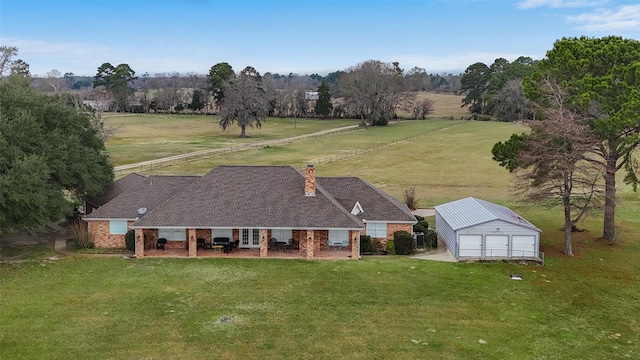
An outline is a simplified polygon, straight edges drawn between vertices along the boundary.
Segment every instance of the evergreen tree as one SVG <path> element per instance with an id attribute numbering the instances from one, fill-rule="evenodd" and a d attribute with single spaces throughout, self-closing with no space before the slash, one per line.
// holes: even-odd
<path id="1" fill-rule="evenodd" d="M 331 101 L 331 95 L 330 90 L 328 85 L 323 81 L 317 89 L 318 93 L 318 99 L 315 105 L 315 113 L 323 118 L 328 117 L 331 113 L 333 109 L 333 105 Z"/>

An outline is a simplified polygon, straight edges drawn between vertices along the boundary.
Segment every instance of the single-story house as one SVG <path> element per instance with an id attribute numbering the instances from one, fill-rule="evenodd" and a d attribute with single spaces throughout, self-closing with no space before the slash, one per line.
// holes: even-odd
<path id="1" fill-rule="evenodd" d="M 540 234 L 541 230 L 508 208 L 476 198 L 469 197 L 440 205 L 435 206 L 435 228 L 440 240 L 444 242 L 452 254 L 459 260 L 504 259 L 526 259 L 535 260 L 539 259 Z"/>
<path id="2" fill-rule="evenodd" d="M 273 238 L 283 241 L 293 240 L 298 244 L 300 254 L 313 259 L 315 252 L 333 249 L 346 249 L 354 259 L 358 259 L 360 234 L 367 234 L 384 242 L 400 229 L 411 233 L 416 220 L 406 205 L 368 183 L 356 177 L 316 177 L 314 165 L 309 165 L 303 173 L 289 166 L 219 166 L 203 176 L 150 176 L 82 218 L 87 221 L 89 234 L 96 247 L 125 247 L 124 236 L 129 229 L 135 229 L 136 242 L 135 249 L 137 258 L 144 256 L 146 251 L 155 251 L 159 237 L 166 239 L 165 247 L 169 249 L 181 249 L 190 257 L 197 257 L 197 240 L 202 239 L 209 243 L 215 238 L 221 237 L 239 241 L 239 248 L 259 249 L 259 256 L 266 257 L 269 250 L 269 241 Z"/>

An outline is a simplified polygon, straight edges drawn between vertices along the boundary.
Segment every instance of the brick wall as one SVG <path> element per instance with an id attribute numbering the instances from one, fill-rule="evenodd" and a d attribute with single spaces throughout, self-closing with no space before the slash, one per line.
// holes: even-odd
<path id="1" fill-rule="evenodd" d="M 208 244 L 210 244 L 212 240 L 212 230 L 210 229 L 197 229 L 196 232 L 196 238 L 201 238 L 205 239 L 205 243 Z"/>
<path id="2" fill-rule="evenodd" d="M 88 230 L 90 238 L 96 248 L 124 248 L 126 247 L 124 238 L 124 234 L 110 234 L 109 225 L 108 219 L 103 221 L 88 221 Z M 128 224 L 128 228 L 131 226 L 132 222 L 131 220 Z"/>
<path id="3" fill-rule="evenodd" d="M 294 230 L 293 229 L 292 234 L 293 239 L 298 241 L 300 251 L 306 251 L 306 231 L 302 230 Z"/>
<path id="4" fill-rule="evenodd" d="M 309 164 L 306 169 L 305 172 L 305 187 L 304 185 L 305 196 L 315 196 L 316 190 L 316 182 L 315 169 L 313 165 Z"/>
<path id="5" fill-rule="evenodd" d="M 155 249 L 156 247 L 158 236 L 158 230 L 156 229 L 143 229 L 144 239 L 145 249 Z"/>
<path id="6" fill-rule="evenodd" d="M 314 233 L 314 240 L 315 250 L 327 250 L 329 249 L 328 244 L 329 231 L 327 230 L 315 230 Z"/>
<path id="7" fill-rule="evenodd" d="M 165 249 L 186 249 L 188 241 L 171 241 L 169 239 L 165 245 Z"/>
<path id="8" fill-rule="evenodd" d="M 409 233 L 410 235 L 412 232 L 412 224 L 402 224 L 388 223 L 387 226 L 387 239 L 393 239 L 394 233 L 397 231 L 405 231 Z"/>

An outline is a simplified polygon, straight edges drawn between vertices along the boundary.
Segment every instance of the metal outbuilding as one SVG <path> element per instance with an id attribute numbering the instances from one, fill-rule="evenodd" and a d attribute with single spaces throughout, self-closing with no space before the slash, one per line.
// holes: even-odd
<path id="1" fill-rule="evenodd" d="M 436 219 L 435 226 L 439 237 L 458 260 L 487 260 L 510 259 L 539 260 L 540 230 L 528 221 L 506 207 L 472 197 L 462 199 L 435 206 Z"/>

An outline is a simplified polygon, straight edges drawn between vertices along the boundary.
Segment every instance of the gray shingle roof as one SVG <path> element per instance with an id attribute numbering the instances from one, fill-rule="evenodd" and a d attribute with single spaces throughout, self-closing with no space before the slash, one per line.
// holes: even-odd
<path id="1" fill-rule="evenodd" d="M 292 167 L 286 166 L 219 166 L 159 206 L 150 211 L 133 225 L 139 227 L 175 226 L 180 227 L 230 227 L 293 228 L 305 229 L 312 228 L 359 229 L 363 227 L 361 220 L 354 216 L 337 201 L 318 183 L 316 196 L 304 196 L 304 175 Z"/>
<path id="2" fill-rule="evenodd" d="M 136 173 L 131 173 L 119 179 L 114 181 L 107 185 L 107 186 L 101 194 L 93 198 L 88 199 L 87 202 L 97 207 L 102 206 L 116 197 L 121 194 L 129 190 L 137 185 L 146 179 L 146 176 Z"/>
<path id="3" fill-rule="evenodd" d="M 193 176 L 168 176 L 157 175 L 146 178 L 135 186 L 117 196 L 112 200 L 86 216 L 85 219 L 134 219 L 140 216 L 138 213 L 138 208 L 145 208 L 149 211 L 165 201 L 176 193 L 180 191 L 199 177 Z"/>
<path id="4" fill-rule="evenodd" d="M 540 231 L 539 229 L 510 209 L 496 204 L 472 197 L 468 197 L 459 200 L 435 206 L 435 209 L 449 225 L 454 230 L 460 229 L 484 223 L 495 220 L 500 220 L 534 230 Z"/>
<path id="5" fill-rule="evenodd" d="M 416 219 L 407 206 L 386 193 L 357 177 L 318 177 L 318 183 L 334 197 L 350 212 L 356 203 L 360 204 L 364 211 L 356 217 L 370 221 L 386 221 L 409 222 L 415 223 Z"/>

